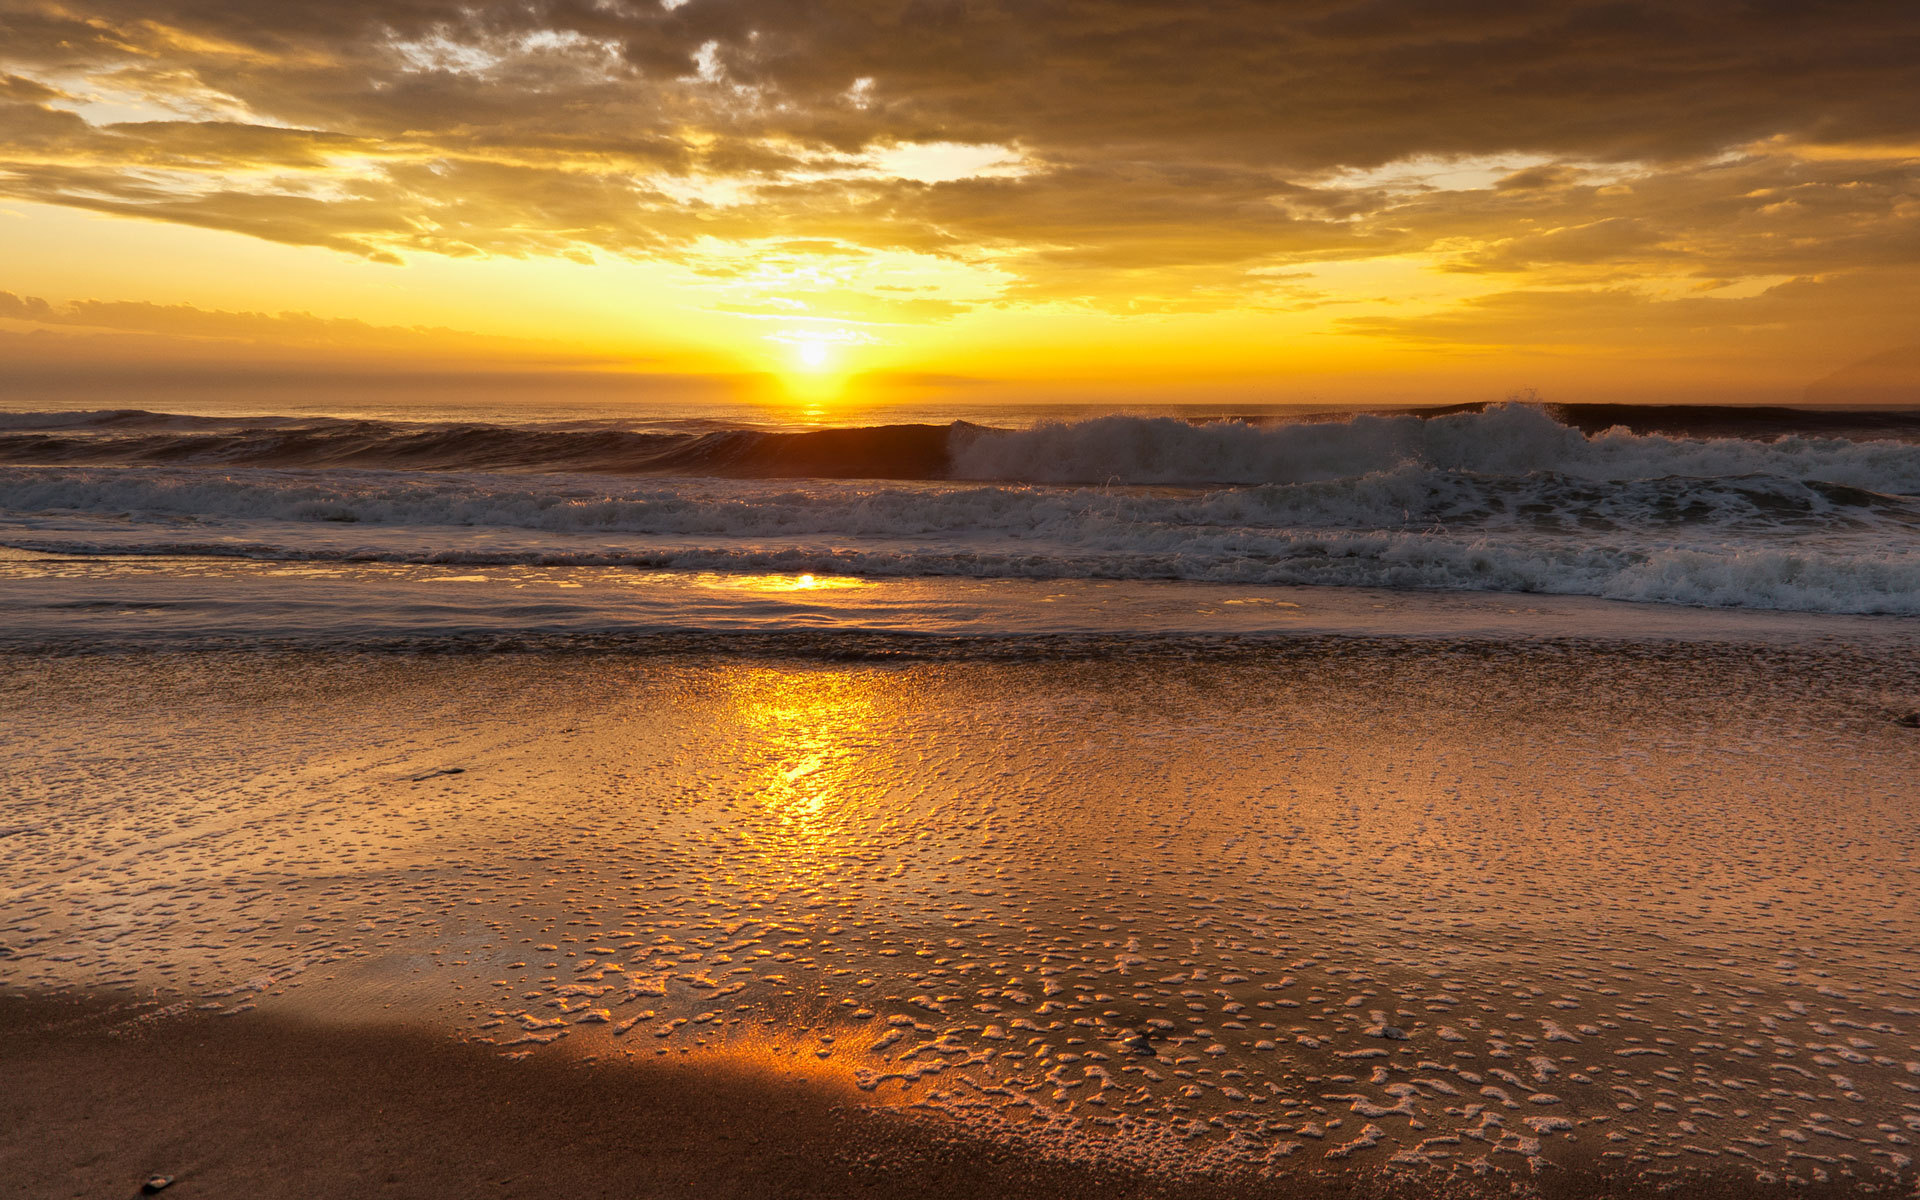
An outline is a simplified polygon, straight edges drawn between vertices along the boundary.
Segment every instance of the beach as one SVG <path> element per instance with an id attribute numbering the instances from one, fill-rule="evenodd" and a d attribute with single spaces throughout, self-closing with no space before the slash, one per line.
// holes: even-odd
<path id="1" fill-rule="evenodd" d="M 1920 4 L 1000 0 L 0 0 L 0 1199 L 327 1200 L 1920 1200 Z"/>
<path id="2" fill-rule="evenodd" d="M 10 1074 L 83 1083 L 15 1090 L 3 1163 L 36 1194 L 93 1194 L 165 1172 L 182 1194 L 352 1194 L 390 1163 L 389 1194 L 818 1194 L 855 1185 L 874 1195 L 1351 1194 L 1777 1194 L 1794 1187 L 1909 1190 L 1920 1109 L 1916 791 L 1914 632 L 1906 620 L 1738 614 L 1706 634 L 1691 611 L 1583 600 L 1556 608 L 1403 596 L 1390 605 L 1326 588 L 1292 632 L 851 638 L 412 643 L 195 647 L 137 637 L 4 657 L 5 893 L 0 910 Z M 1164 618 L 1167 585 L 1129 584 Z"/>
<path id="3" fill-rule="evenodd" d="M 1920 1200 L 1920 4 L 1758 4 L 848 0 L 0 0 L 0 1198 L 678 1200 Z"/>

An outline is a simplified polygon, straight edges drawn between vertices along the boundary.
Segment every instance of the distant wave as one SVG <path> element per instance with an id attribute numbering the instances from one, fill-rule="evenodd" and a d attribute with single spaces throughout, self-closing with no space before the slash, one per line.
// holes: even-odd
<path id="1" fill-rule="evenodd" d="M 316 419 L 281 416 L 207 417 L 141 411 L 0 413 L 0 464 L 384 469 L 783 478 L 937 480 L 1188 486 L 1300 483 L 1357 476 L 1407 466 L 1506 474 L 1542 470 L 1598 477 L 1825 471 L 1823 478 L 1878 490 L 1901 490 L 1910 472 L 1884 476 L 1875 465 L 1906 457 L 1920 437 L 1920 413 L 1592 405 L 1552 406 L 1509 404 L 1386 414 L 1332 414 L 1284 423 L 1119 416 L 1015 430 L 964 423 L 794 430 L 740 428 L 632 429 L 610 420 L 510 425 Z"/>
<path id="2" fill-rule="evenodd" d="M 640 432 L 595 426 L 414 425 L 375 421 L 300 421 L 283 418 L 198 418 L 130 411 L 95 414 L 0 414 L 0 462 L 15 464 L 465 470 L 785 477 L 925 479 L 947 473 L 949 440 L 969 427 L 905 425 L 792 432 L 734 429 L 695 433 Z"/>

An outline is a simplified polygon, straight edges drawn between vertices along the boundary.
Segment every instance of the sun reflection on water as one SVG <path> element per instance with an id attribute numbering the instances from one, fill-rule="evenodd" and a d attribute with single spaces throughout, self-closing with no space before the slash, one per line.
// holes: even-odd
<path id="1" fill-rule="evenodd" d="M 702 573 L 694 577 L 693 582 L 701 587 L 714 590 L 771 593 L 806 591 L 835 591 L 861 589 L 873 586 L 870 581 L 844 576 L 820 576 L 810 573 L 795 574 L 775 573 L 748 575 L 735 575 L 719 573 Z"/>

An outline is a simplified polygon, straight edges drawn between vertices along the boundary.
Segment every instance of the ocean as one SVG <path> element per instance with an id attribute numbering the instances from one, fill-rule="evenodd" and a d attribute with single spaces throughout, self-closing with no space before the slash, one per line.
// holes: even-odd
<path id="1" fill-rule="evenodd" d="M 1820 614 L 1920 615 L 1920 412 L 1513 404 L 1357 414 L 1293 410 L 1092 415 L 1068 409 L 893 412 L 886 423 L 833 424 L 763 409 L 716 415 L 532 411 L 259 415 L 132 412 L 0 412 L 0 546 L 85 562 L 95 605 L 112 601 L 107 577 L 123 571 L 151 620 L 115 624 L 128 637 L 193 631 L 189 601 L 155 581 L 221 573 L 206 630 L 292 637 L 317 615 L 310 597 L 351 573 L 359 601 L 326 602 L 332 635 L 424 634 L 419 580 L 450 581 L 433 601 L 449 634 L 516 624 L 527 633 L 597 635 L 751 627 L 789 631 L 797 621 L 928 634 L 944 632 L 933 581 L 953 581 L 966 633 L 1034 632 L 1037 594 L 1057 584 L 1062 629 L 1098 631 L 1089 583 L 1146 581 L 1247 589 L 1241 608 L 1292 587 L 1574 598 Z M 0 602 L 14 637 L 77 631 L 75 610 L 47 611 L 19 583 L 54 567 L 16 552 L 0 565 Z M 1262 622 L 1235 618 L 1161 631 L 1258 630 Z M 1157 618 L 1115 612 L 1121 627 L 1153 633 Z"/>

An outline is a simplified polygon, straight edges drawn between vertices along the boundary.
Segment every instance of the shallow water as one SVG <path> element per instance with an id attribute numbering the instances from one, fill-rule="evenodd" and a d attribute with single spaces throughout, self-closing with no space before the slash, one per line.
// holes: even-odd
<path id="1" fill-rule="evenodd" d="M 891 578 L 788 572 L 690 572 L 570 565 L 441 565 L 360 561 L 292 562 L 150 555 L 52 554 L 0 548 L 0 648 L 34 651 L 148 647 L 293 646 L 340 651 L 382 648 L 447 649 L 484 645 L 657 648 L 673 642 L 763 653 L 769 648 L 844 657 L 875 653 L 978 657 L 994 646 L 1015 657 L 1031 653 L 1036 639 L 1071 639 L 1087 654 L 1104 644 L 1118 656 L 1141 644 L 1338 635 L 1535 640 L 1543 638 L 1795 645 L 1839 639 L 1920 649 L 1920 620 L 1630 604 L 1579 597 L 1118 580 Z"/>
<path id="2" fill-rule="evenodd" d="M 1358 637 L 1273 639 L 1231 652 L 1141 639 L 1100 652 L 847 664 L 795 657 L 614 654 L 143 653 L 1 660 L 0 985 L 176 993 L 218 1012 L 272 1009 L 350 1025 L 402 1016 L 520 1053 L 801 1061 L 865 1095 L 1066 1157 L 1123 1157 L 1168 1173 L 1407 1170 L 1476 1175 L 1600 1164 L 1634 1178 L 1717 1170 L 1768 1181 L 1908 1177 L 1920 1123 L 1919 735 L 1888 718 L 1920 704 L 1920 676 L 1903 635 L 1667 642 Z"/>

